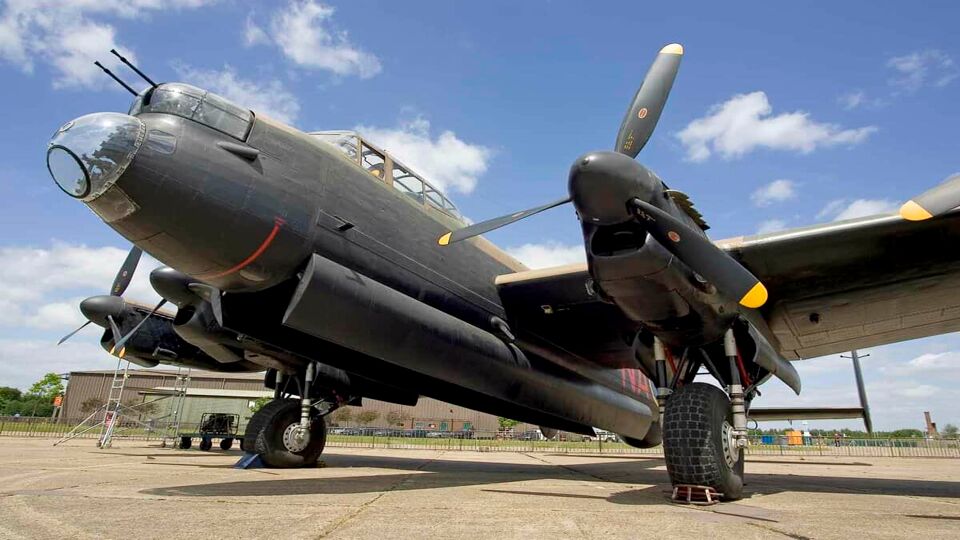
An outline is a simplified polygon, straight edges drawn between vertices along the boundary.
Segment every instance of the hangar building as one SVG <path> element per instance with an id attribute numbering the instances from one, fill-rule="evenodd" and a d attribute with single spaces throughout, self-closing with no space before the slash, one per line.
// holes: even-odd
<path id="1" fill-rule="evenodd" d="M 499 426 L 498 417 L 422 396 L 417 405 L 412 407 L 365 399 L 362 407 L 344 408 L 349 413 L 334 414 L 328 421 L 333 424 L 349 427 L 357 426 L 359 413 L 367 411 L 368 427 L 387 427 L 444 431 L 496 431 Z M 189 376 L 181 422 L 188 424 L 198 422 L 203 412 L 226 412 L 239 414 L 241 429 L 252 415 L 250 407 L 257 398 L 272 396 L 272 392 L 263 388 L 263 373 L 226 373 L 192 370 Z M 107 399 L 114 374 L 114 370 L 71 371 L 64 398 L 61 421 L 67 423 L 78 423 L 104 403 Z M 171 392 L 176 384 L 177 371 L 166 369 L 130 369 L 121 400 L 125 403 L 133 404 L 160 399 Z M 169 413 L 168 401 L 164 400 L 154 407 L 151 416 L 159 417 Z M 516 430 L 534 429 L 532 426 L 519 425 Z"/>

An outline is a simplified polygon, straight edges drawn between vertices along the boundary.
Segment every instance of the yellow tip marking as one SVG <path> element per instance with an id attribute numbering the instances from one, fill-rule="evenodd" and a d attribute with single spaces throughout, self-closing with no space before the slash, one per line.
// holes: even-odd
<path id="1" fill-rule="evenodd" d="M 452 231 L 445 234 L 438 239 L 438 244 L 441 246 L 445 246 L 449 244 L 452 233 Z"/>
<path id="2" fill-rule="evenodd" d="M 109 350 L 109 354 L 113 355 L 115 348 L 116 347 L 111 347 L 110 352 Z"/>
<path id="3" fill-rule="evenodd" d="M 119 358 L 123 358 L 125 355 L 125 347 L 124 347 L 120 350 L 119 357 Z"/>
<path id="4" fill-rule="evenodd" d="M 744 306 L 750 308 L 758 308 L 766 302 L 768 298 L 768 293 L 762 282 L 758 282 L 740 299 L 739 303 Z"/>
<path id="5" fill-rule="evenodd" d="M 682 45 L 677 43 L 673 43 L 665 46 L 660 51 L 660 53 L 682 55 L 683 53 L 683 49 Z"/>
<path id="6" fill-rule="evenodd" d="M 911 199 L 900 208 L 899 213 L 902 218 L 911 221 L 921 221 L 929 219 L 933 217 L 932 214 Z"/>

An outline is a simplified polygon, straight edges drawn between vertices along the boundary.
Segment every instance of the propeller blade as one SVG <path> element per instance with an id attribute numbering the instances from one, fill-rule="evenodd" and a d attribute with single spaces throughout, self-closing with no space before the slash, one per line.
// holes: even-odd
<path id="1" fill-rule="evenodd" d="M 111 332 L 112 337 L 115 343 L 113 347 L 111 347 L 110 354 L 115 354 L 113 353 L 119 349 L 116 346 L 116 341 L 118 340 L 118 336 L 121 336 L 119 328 L 114 319 L 112 315 L 107 315 L 106 320 L 108 321 Z"/>
<path id="2" fill-rule="evenodd" d="M 63 337 L 56 343 L 59 345 L 66 341 L 73 336 L 83 329 L 93 321 L 88 320 L 76 329 Z"/>
<path id="3" fill-rule="evenodd" d="M 444 246 L 486 233 L 552 208 L 562 205 L 571 201 L 569 196 L 562 199 L 544 205 L 488 220 L 446 233 L 438 239 L 438 244 Z"/>
<path id="4" fill-rule="evenodd" d="M 648 72 L 622 122 L 616 141 L 615 150 L 631 157 L 636 157 L 652 135 L 663 110 L 677 73 L 683 53 L 683 47 L 679 44 L 673 43 L 662 48 Z"/>
<path id="5" fill-rule="evenodd" d="M 899 213 L 904 219 L 912 221 L 922 221 L 946 213 L 960 205 L 960 174 L 955 174 L 947 179 L 937 186 L 908 201 L 900 208 Z"/>
<path id="6" fill-rule="evenodd" d="M 768 295 L 765 287 L 752 273 L 714 244 L 700 232 L 696 231 L 664 211 L 639 199 L 634 199 L 632 203 L 638 219 L 648 232 L 667 249 L 693 270 L 715 285 L 721 293 L 737 299 L 741 305 L 750 308 L 758 308 L 766 302 Z"/>
<path id="7" fill-rule="evenodd" d="M 115 349 L 123 350 L 125 343 L 140 329 L 143 324 L 161 308 L 167 301 L 163 298 L 130 332 L 115 343 L 114 348 Z"/>
<path id="8" fill-rule="evenodd" d="M 114 296 L 122 296 L 129 285 L 131 281 L 142 254 L 142 250 L 138 246 L 133 246 L 129 252 L 125 260 L 117 274 L 111 287 L 110 294 Z"/>

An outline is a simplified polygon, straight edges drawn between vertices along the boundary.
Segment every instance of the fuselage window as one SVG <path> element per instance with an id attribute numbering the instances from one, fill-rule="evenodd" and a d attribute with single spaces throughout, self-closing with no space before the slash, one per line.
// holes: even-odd
<path id="1" fill-rule="evenodd" d="M 398 165 L 394 164 L 393 171 L 393 186 L 398 190 L 413 198 L 419 203 L 423 204 L 423 190 L 424 184 L 419 178 L 411 174 Z"/>
<path id="2" fill-rule="evenodd" d="M 427 202 L 433 206 L 439 209 L 443 209 L 442 195 L 428 186 L 425 192 Z"/>
<path id="3" fill-rule="evenodd" d="M 334 146 L 352 161 L 358 162 L 358 155 L 360 144 L 358 135 L 350 133 L 341 133 L 333 132 L 331 133 L 312 133 L 312 135 Z"/>
<path id="4" fill-rule="evenodd" d="M 370 147 L 365 144 L 361 144 L 361 165 L 369 172 L 378 178 L 383 179 L 385 170 L 385 160 L 383 155 L 378 151 Z"/>

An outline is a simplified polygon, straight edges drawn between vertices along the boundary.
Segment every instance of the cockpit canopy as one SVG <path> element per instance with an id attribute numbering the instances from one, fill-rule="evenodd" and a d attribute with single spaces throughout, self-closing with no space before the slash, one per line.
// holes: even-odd
<path id="1" fill-rule="evenodd" d="M 177 115 L 197 122 L 217 130 L 240 140 L 244 140 L 249 132 L 253 116 L 251 111 L 242 108 L 215 94 L 187 84 L 179 83 L 166 83 L 147 90 L 139 95 L 132 105 L 128 114 L 135 116 L 142 113 L 163 113 Z"/>
<path id="2" fill-rule="evenodd" d="M 380 180 L 408 196 L 421 205 L 438 210 L 463 223 L 464 219 L 453 203 L 438 190 L 392 156 L 369 143 L 354 131 L 322 131 L 309 134 L 337 148 L 351 160 Z"/>

